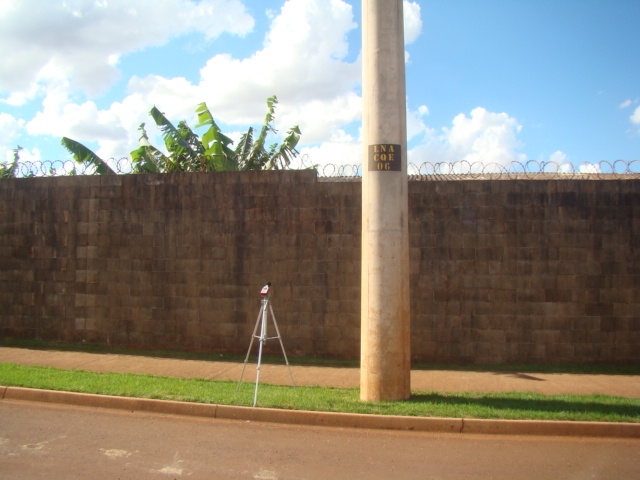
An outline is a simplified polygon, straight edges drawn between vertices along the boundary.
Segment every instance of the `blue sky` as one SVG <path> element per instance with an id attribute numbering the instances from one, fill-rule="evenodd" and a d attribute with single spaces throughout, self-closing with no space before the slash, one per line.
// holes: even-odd
<path id="1" fill-rule="evenodd" d="M 62 135 L 81 141 L 105 158 L 125 156 L 138 145 L 138 125 L 144 120 L 156 146 L 162 142 L 147 112 L 154 104 L 176 122 L 186 118 L 193 126 L 195 105 L 205 100 L 217 121 L 233 136 L 262 121 L 267 96 L 278 95 L 277 126 L 282 134 L 295 123 L 302 129 L 301 151 L 315 164 L 359 164 L 361 152 L 360 1 L 333 0 L 0 0 L 0 160 L 13 158 L 11 150 L 20 144 L 24 160 L 70 158 L 59 144 Z M 640 3 L 636 0 L 548 0 L 526 1 L 505 0 L 405 1 L 405 23 L 409 157 L 411 163 L 465 160 L 500 164 L 528 160 L 569 162 L 576 164 L 640 159 Z"/>

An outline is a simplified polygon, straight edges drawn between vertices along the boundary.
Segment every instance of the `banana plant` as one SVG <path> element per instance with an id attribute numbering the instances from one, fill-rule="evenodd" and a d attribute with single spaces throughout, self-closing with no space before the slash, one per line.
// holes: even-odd
<path id="1" fill-rule="evenodd" d="M 22 147 L 18 145 L 17 148 L 13 149 L 14 158 L 11 165 L 4 164 L 0 166 L 0 178 L 12 178 L 16 176 L 20 154 L 19 153 L 22 149 Z"/>
<path id="2" fill-rule="evenodd" d="M 73 156 L 76 162 L 83 164 L 88 164 L 95 167 L 95 174 L 117 174 L 109 165 L 90 149 L 82 144 L 76 141 L 66 137 L 63 137 L 61 143 Z"/>
<path id="3" fill-rule="evenodd" d="M 238 164 L 235 151 L 231 150 L 230 146 L 233 142 L 230 138 L 223 134 L 213 118 L 205 102 L 199 104 L 196 110 L 198 117 L 198 122 L 195 128 L 204 127 L 209 126 L 208 130 L 202 135 L 202 143 L 207 159 L 207 167 L 212 170 L 219 171 L 231 171 L 238 170 Z"/>
<path id="4" fill-rule="evenodd" d="M 139 141 L 139 148 L 130 153 L 133 166 L 133 173 L 161 173 L 171 171 L 172 160 L 166 156 L 159 150 L 150 143 L 145 127 L 145 123 L 141 123 L 139 127 L 141 134 Z"/>
<path id="5" fill-rule="evenodd" d="M 254 140 L 254 131 L 252 127 L 241 137 L 235 152 L 240 171 L 241 170 L 265 170 L 282 169 L 290 166 L 291 160 L 299 154 L 295 148 L 300 140 L 301 133 L 299 127 L 295 126 L 291 128 L 280 146 L 276 144 L 270 145 L 268 152 L 265 147 L 267 137 L 269 133 L 277 133 L 272 124 L 275 118 L 275 107 L 278 101 L 275 95 L 267 99 L 267 104 L 268 110 L 263 124 L 257 139 Z"/>
<path id="6" fill-rule="evenodd" d="M 204 102 L 197 106 L 196 111 L 198 122 L 194 128 L 208 127 L 201 138 L 195 134 L 186 121 L 180 121 L 176 127 L 155 105 L 149 112 L 162 134 L 167 154 L 150 144 L 144 122 L 139 127 L 141 134 L 138 148 L 130 152 L 133 165 L 133 173 L 154 173 L 210 171 L 265 170 L 287 168 L 298 153 L 296 147 L 300 139 L 301 133 L 299 127 L 295 126 L 288 130 L 287 135 L 281 144 L 275 143 L 265 149 L 267 137 L 270 133 L 278 133 L 273 126 L 277 101 L 276 95 L 267 99 L 267 115 L 256 139 L 253 127 L 249 127 L 248 131 L 242 135 L 235 149 L 231 148 L 233 142 L 228 136 L 224 135 Z M 93 165 L 97 174 L 114 174 L 113 170 L 91 150 L 78 142 L 64 137 L 61 144 L 73 154 L 76 161 Z"/>

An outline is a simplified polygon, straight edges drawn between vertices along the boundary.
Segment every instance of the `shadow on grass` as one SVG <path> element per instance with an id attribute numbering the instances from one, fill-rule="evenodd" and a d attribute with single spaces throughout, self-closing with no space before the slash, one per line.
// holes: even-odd
<path id="1" fill-rule="evenodd" d="M 640 422 L 640 405 L 624 404 L 634 400 L 622 399 L 602 398 L 598 396 L 587 396 L 565 400 L 556 396 L 541 398 L 534 395 L 529 398 L 529 394 L 513 394 L 506 396 L 494 397 L 490 394 L 466 395 L 446 395 L 434 393 L 413 394 L 407 402 L 455 407 L 467 410 L 475 408 L 479 411 L 483 410 L 494 414 L 499 411 L 521 412 L 529 416 L 532 412 L 547 413 L 565 413 L 569 415 L 578 415 L 582 414 L 607 416 L 616 415 Z"/>

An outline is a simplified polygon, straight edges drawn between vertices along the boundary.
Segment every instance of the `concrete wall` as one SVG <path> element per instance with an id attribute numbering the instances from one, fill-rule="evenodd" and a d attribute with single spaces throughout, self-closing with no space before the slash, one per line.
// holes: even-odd
<path id="1" fill-rule="evenodd" d="M 521 180 L 523 181 L 413 182 L 410 188 L 412 264 L 412 331 L 417 355 L 426 360 L 447 363 L 638 363 L 640 359 L 640 183 L 636 180 Z"/>
<path id="2" fill-rule="evenodd" d="M 260 305 L 259 290 L 267 280 L 274 284 L 273 308 L 289 355 L 358 359 L 359 355 L 361 186 L 359 182 L 320 182 L 313 172 L 246 172 L 242 173 L 144 175 L 0 180 L 0 336 L 135 347 L 246 353 Z M 409 187 L 411 255 L 412 360 L 442 363 L 638 363 L 640 354 L 640 180 L 515 180 L 411 181 Z M 269 349 L 278 354 L 279 346 L 274 340 Z"/>

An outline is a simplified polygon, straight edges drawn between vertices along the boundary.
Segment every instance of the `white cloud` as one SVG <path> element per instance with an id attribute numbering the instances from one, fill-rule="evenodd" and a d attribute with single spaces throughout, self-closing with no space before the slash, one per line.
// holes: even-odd
<path id="1" fill-rule="evenodd" d="M 202 93 L 196 84 L 194 85 L 183 77 L 166 78 L 154 75 L 143 78 L 134 77 L 129 81 L 128 89 L 131 93 L 123 102 L 129 107 L 136 103 L 147 113 L 154 104 L 170 118 L 186 118 L 192 116 L 196 105 L 202 101 Z M 118 108 L 118 103 L 111 107 Z"/>
<path id="2" fill-rule="evenodd" d="M 20 149 L 18 154 L 19 156 L 19 164 L 23 164 L 27 162 L 40 162 L 42 159 L 40 150 L 36 147 L 32 148 L 34 149 L 22 148 Z M 5 150 L 4 158 L 0 158 L 0 162 L 6 165 L 13 163 L 15 154 L 14 150 L 16 147 L 15 145 L 13 148 Z M 27 172 L 22 171 L 27 167 L 21 167 L 18 172 L 23 174 L 22 177 Z"/>
<path id="3" fill-rule="evenodd" d="M 42 161 L 40 149 L 37 147 L 33 147 L 32 149 L 24 148 L 19 152 L 20 163 L 27 162 L 38 162 Z"/>
<path id="4" fill-rule="evenodd" d="M 558 150 L 549 156 L 549 163 L 553 165 L 544 169 L 544 171 L 552 172 L 555 171 L 562 173 L 571 173 L 574 171 L 574 167 L 570 162 L 566 153 L 565 153 L 560 150 Z"/>
<path id="5" fill-rule="evenodd" d="M 630 120 L 633 124 L 638 125 L 640 126 L 640 106 L 635 109 L 634 113 L 630 116 Z"/>
<path id="6" fill-rule="evenodd" d="M 599 164 L 594 164 L 586 163 L 579 166 L 579 170 L 578 168 L 579 173 L 584 174 L 596 174 L 601 173 L 601 169 Z"/>
<path id="7" fill-rule="evenodd" d="M 16 142 L 20 135 L 20 134 L 24 127 L 24 121 L 4 112 L 0 112 L 0 150 L 5 152 L 3 159 L 0 159 L 1 162 L 13 160 L 13 149 L 17 147 Z"/>
<path id="8" fill-rule="evenodd" d="M 242 35 L 253 29 L 254 19 L 246 12 L 241 0 L 202 0 L 198 3 L 187 0 L 113 0 L 97 2 L 78 0 L 5 0 L 0 13 L 0 91 L 12 92 L 8 101 L 14 104 L 33 98 L 37 90 L 33 86 L 69 78 L 73 85 L 92 95 L 102 91 L 118 78 L 117 61 L 121 55 L 150 46 L 164 44 L 172 38 L 190 32 L 199 32 L 207 38 L 214 38 L 225 32 Z"/>
<path id="9" fill-rule="evenodd" d="M 457 115 L 453 120 L 451 127 L 442 128 L 440 132 L 432 129 L 426 129 L 423 143 L 409 151 L 409 162 L 418 165 L 426 162 L 441 163 L 439 162 L 451 163 L 464 160 L 471 163 L 507 165 L 513 161 L 526 162 L 526 156 L 517 152 L 519 145 L 517 137 L 522 128 L 516 119 L 505 113 L 490 112 L 481 107 L 472 110 L 469 116 L 462 114 Z"/>
<path id="10" fill-rule="evenodd" d="M 555 152 L 550 156 L 549 161 L 557 164 L 561 164 L 565 162 L 567 158 L 567 155 L 563 152 L 559 150 Z"/>
<path id="11" fill-rule="evenodd" d="M 113 123 L 107 112 L 99 111 L 95 103 L 91 101 L 87 101 L 81 104 L 70 103 L 66 88 L 59 87 L 50 91 L 43 102 L 43 111 L 37 113 L 35 117 L 27 124 L 27 129 L 30 134 L 35 135 L 44 133 L 56 136 L 68 136 L 70 131 L 78 138 L 84 139 L 97 137 L 104 138 L 115 138 L 122 133 L 122 129 Z"/>
<path id="12" fill-rule="evenodd" d="M 317 146 L 308 147 L 304 147 L 300 149 L 301 158 L 306 161 L 303 166 L 317 165 L 321 174 L 329 176 L 334 176 L 338 175 L 351 176 L 355 174 L 354 168 L 361 164 L 362 160 L 362 144 L 360 138 L 355 138 L 339 129 L 331 138 Z"/>
<path id="13" fill-rule="evenodd" d="M 630 116 L 629 119 L 632 124 L 636 126 L 640 126 L 640 106 L 637 106 L 633 112 Z M 624 109 L 628 108 L 637 103 L 637 100 L 634 101 L 630 99 L 628 99 L 620 103 L 619 108 Z M 640 129 L 638 129 L 638 133 L 640 133 Z"/>
<path id="14" fill-rule="evenodd" d="M 28 39 L 22 52 L 24 59 L 8 55 L 15 68 L 8 77 L 6 63 L 0 64 L 0 88 L 10 91 L 6 103 L 21 104 L 38 95 L 43 95 L 42 108 L 28 123 L 0 113 L 0 132 L 9 132 L 8 124 L 34 135 L 68 136 L 84 143 L 97 142 L 97 153 L 104 158 L 125 156 L 138 145 L 138 124 L 145 121 L 153 144 L 161 147 L 162 140 L 147 112 L 154 104 L 172 120 L 194 120 L 194 108 L 200 101 L 206 101 L 217 122 L 241 131 L 249 124 L 260 124 L 264 118 L 266 98 L 276 93 L 280 101 L 276 114 L 276 125 L 282 134 L 293 124 L 299 124 L 303 134 L 300 149 L 308 163 L 339 166 L 360 164 L 362 150 L 359 126 L 363 102 L 359 93 L 361 63 L 349 50 L 348 35 L 356 26 L 352 6 L 342 0 L 286 0 L 280 10 L 270 12 L 271 25 L 261 48 L 248 56 L 237 58 L 229 54 L 216 54 L 201 67 L 199 81 L 193 82 L 181 77 L 167 78 L 156 75 L 129 78 L 126 97 L 101 109 L 94 100 L 77 96 L 77 85 L 92 93 L 117 77 L 119 59 L 131 51 L 165 43 L 172 37 L 194 30 L 212 38 L 224 31 L 241 35 L 253 28 L 253 20 L 238 0 L 204 0 L 198 3 L 187 0 L 115 0 L 95 3 L 78 0 L 38 2 L 39 14 L 30 17 L 25 28 L 31 34 L 40 27 L 45 32 L 44 39 Z M 416 146 L 409 151 L 409 161 L 419 164 L 426 161 L 451 162 L 461 160 L 506 164 L 515 160 L 524 161 L 525 157 L 517 152 L 520 124 L 506 113 L 493 113 L 481 107 L 455 117 L 451 126 L 437 130 L 426 125 L 429 107 L 422 105 L 407 111 L 407 135 Z M 0 8 L 0 55 L 9 52 L 5 39 L 15 42 L 24 38 L 22 33 L 1 30 L 10 17 L 14 19 L 35 0 L 16 0 Z M 419 3 L 404 0 L 405 43 L 410 44 L 418 38 L 423 28 Z M 24 153 L 35 158 L 40 152 L 34 149 Z M 640 124 L 640 109 L 634 113 Z M 47 38 L 56 45 L 46 45 Z"/>
<path id="15" fill-rule="evenodd" d="M 408 108 L 407 111 L 407 139 L 408 141 L 412 139 L 422 133 L 426 131 L 427 128 L 424 122 L 423 117 L 428 116 L 429 112 L 428 107 L 423 105 L 418 107 L 417 111 L 413 111 Z"/>
<path id="16" fill-rule="evenodd" d="M 143 78 L 133 77 L 128 84 L 128 96 L 104 110 L 99 110 L 94 102 L 73 103 L 69 82 L 59 82 L 45 97 L 43 108 L 28 125 L 31 134 L 65 135 L 83 142 L 93 140 L 99 143 L 98 153 L 107 157 L 125 155 L 138 144 L 137 126 L 142 121 L 154 124 L 147 114 L 154 104 L 172 120 L 193 119 L 195 106 L 202 101 L 206 102 L 218 122 L 229 125 L 243 125 L 261 123 L 266 112 L 265 98 L 277 93 L 280 102 L 276 112 L 276 127 L 283 133 L 296 123 L 301 127 L 305 145 L 332 139 L 346 125 L 361 119 L 361 98 L 354 90 L 360 80 L 360 61 L 344 61 L 348 53 L 347 33 L 356 27 L 351 6 L 341 0 L 288 0 L 274 18 L 262 48 L 246 58 L 235 58 L 227 54 L 214 55 L 202 68 L 199 83 L 193 83 L 183 78 L 166 78 L 154 75 Z M 149 133 L 153 135 L 154 127 L 149 127 Z"/>
<path id="17" fill-rule="evenodd" d="M 43 108 L 26 125 L 27 132 L 31 135 L 50 135 L 58 138 L 65 136 L 84 143 L 97 141 L 100 148 L 96 153 L 108 157 L 114 156 L 119 157 L 126 156 L 133 146 L 137 145 L 137 127 L 143 121 L 149 121 L 145 114 L 151 107 L 142 104 L 136 96 L 127 97 L 122 103 L 116 102 L 107 110 L 100 110 L 94 102 L 88 100 L 82 103 L 74 103 L 69 96 L 69 86 L 67 82 L 51 87 L 42 103 Z"/>
<path id="18" fill-rule="evenodd" d="M 9 144 L 15 140 L 19 135 L 20 130 L 24 127 L 24 121 L 4 112 L 0 112 L 0 143 L 5 144 Z"/>
<path id="19" fill-rule="evenodd" d="M 43 30 L 46 38 L 62 34 L 51 46 L 36 38 L 27 42 L 23 60 L 12 57 L 19 68 L 9 77 L 2 76 L 4 66 L 0 66 L 0 89 L 17 82 L 29 89 L 11 89 L 6 102 L 23 103 L 37 95 L 43 95 L 42 108 L 25 126 L 31 135 L 68 136 L 84 143 L 98 142 L 97 153 L 105 158 L 126 156 L 138 144 L 138 124 L 145 121 L 153 144 L 161 146 L 162 140 L 147 112 L 154 104 L 172 120 L 194 120 L 194 107 L 205 100 L 219 123 L 244 129 L 247 124 L 260 124 L 264 118 L 266 97 L 277 94 L 280 101 L 276 114 L 276 127 L 282 132 L 297 123 L 303 132 L 301 150 L 312 163 L 345 165 L 359 164 L 361 160 L 361 140 L 357 131 L 362 109 L 359 87 L 361 66 L 359 57 L 352 61 L 347 36 L 356 26 L 352 6 L 342 0 L 286 0 L 279 11 L 271 11 L 271 24 L 261 49 L 245 57 L 236 58 L 229 54 L 216 54 L 201 67 L 199 80 L 195 83 L 181 77 L 167 78 L 156 75 L 129 78 L 126 97 L 101 110 L 91 98 L 83 100 L 76 94 L 78 85 L 91 94 L 117 77 L 119 59 L 131 51 L 165 43 L 173 37 L 193 30 L 212 38 L 224 31 L 241 35 L 253 28 L 253 20 L 238 0 L 204 0 L 198 3 L 187 0 L 116 0 L 98 3 L 68 0 L 38 4 L 42 12 L 30 17 L 25 31 Z M 464 146 L 458 136 L 466 127 L 455 123 L 451 130 L 444 129 L 439 136 L 423 123 L 430 110 L 424 105 L 408 113 L 408 130 L 410 138 L 426 132 L 429 150 L 438 145 L 452 156 L 468 147 L 473 154 L 481 155 L 489 149 L 484 143 L 497 136 L 504 143 L 509 135 L 494 132 L 485 136 L 477 130 L 475 145 Z M 423 30 L 419 3 L 405 0 L 405 44 L 413 43 Z M 23 12 L 34 0 L 24 0 L 0 12 L 0 27 Z M 13 32 L 3 32 L 0 39 L 22 39 L 24 35 Z M 484 115 L 489 128 L 497 128 Z M 6 53 L 6 47 L 0 46 L 0 53 Z M 479 114 L 474 110 L 471 120 Z"/>
<path id="20" fill-rule="evenodd" d="M 362 112 L 362 102 L 361 97 L 352 92 L 348 92 L 333 99 L 323 100 L 312 100 L 307 102 L 289 105 L 284 105 L 280 113 L 276 113 L 279 127 L 284 130 L 296 124 L 300 126 L 305 144 L 311 144 L 329 140 L 345 126 L 351 123 L 360 121 Z"/>
<path id="21" fill-rule="evenodd" d="M 235 59 L 228 55 L 217 55 L 208 61 L 201 71 L 201 82 L 199 86 L 203 92 L 209 92 L 207 99 L 213 110 L 238 122 L 254 121 L 262 117 L 264 100 L 272 94 L 278 94 L 283 111 L 287 104 L 295 104 L 298 109 L 302 109 L 308 104 L 319 101 L 335 102 L 337 98 L 351 95 L 354 86 L 360 81 L 360 61 L 352 63 L 344 61 L 348 53 L 347 33 L 355 28 L 352 7 L 341 0 L 288 0 L 274 19 L 265 41 L 263 49 L 244 59 Z"/>
<path id="22" fill-rule="evenodd" d="M 404 28 L 404 40 L 405 46 L 414 42 L 419 36 L 422 30 L 422 25 L 420 5 L 415 2 L 411 2 L 408 0 L 403 0 Z M 410 64 L 410 53 L 406 49 L 404 53 L 405 59 L 405 64 Z"/>
<path id="23" fill-rule="evenodd" d="M 18 91 L 14 91 L 10 92 L 7 98 L 0 98 L 0 104 L 7 104 L 11 106 L 18 107 L 24 105 L 30 101 L 31 99 L 35 98 L 41 89 L 36 83 L 32 83 L 32 84 Z"/>
<path id="24" fill-rule="evenodd" d="M 411 2 L 407 0 L 404 0 L 403 4 L 404 20 L 404 32 L 405 46 L 412 43 L 420 36 L 422 29 L 421 9 L 420 6 L 417 2 Z"/>

